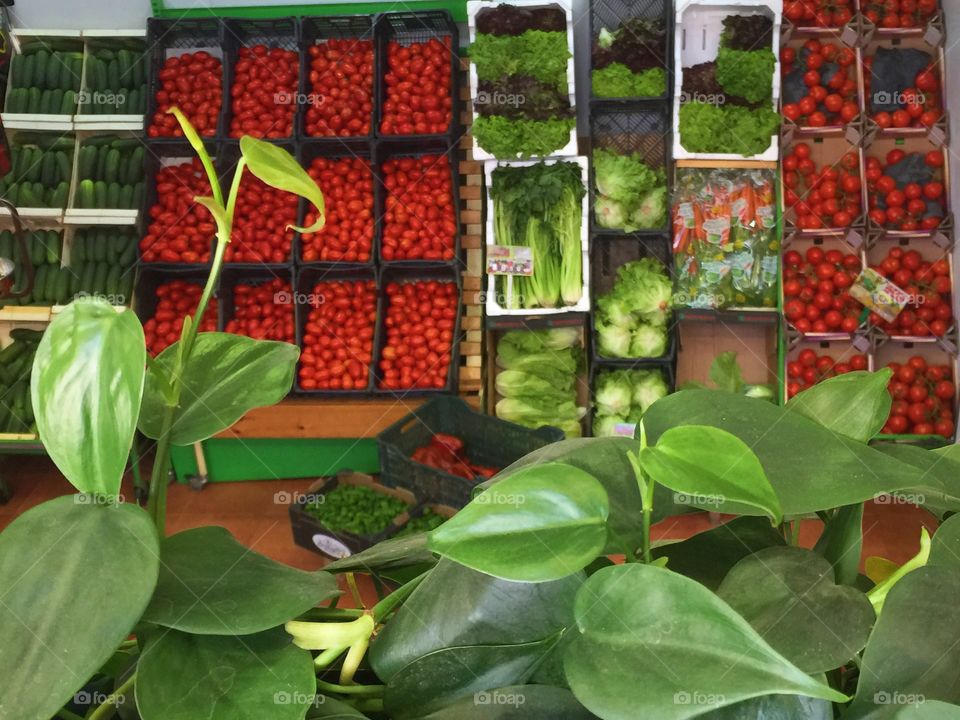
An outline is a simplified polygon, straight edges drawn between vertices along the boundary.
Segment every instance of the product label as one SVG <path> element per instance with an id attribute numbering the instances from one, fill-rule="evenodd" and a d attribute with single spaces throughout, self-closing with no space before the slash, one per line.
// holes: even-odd
<path id="1" fill-rule="evenodd" d="M 774 207 L 771 205 L 765 205 L 756 207 L 756 214 L 763 228 L 768 229 L 774 227 L 776 221 Z"/>
<path id="2" fill-rule="evenodd" d="M 728 242 L 730 231 L 730 220 L 727 216 L 722 218 L 714 218 L 704 221 L 703 227 L 707 234 L 707 242 L 714 245 L 722 245 Z"/>
<path id="3" fill-rule="evenodd" d="M 494 245 L 487 248 L 487 273 L 493 275 L 505 275 L 532 276 L 534 271 L 532 248 L 525 246 L 510 246 Z"/>
<path id="4" fill-rule="evenodd" d="M 677 211 L 678 216 L 680 217 L 684 228 L 691 229 L 695 229 L 695 217 L 693 205 L 691 202 L 683 202 L 678 206 Z"/>
<path id="5" fill-rule="evenodd" d="M 312 541 L 319 550 L 325 554 L 335 559 L 341 559 L 349 556 L 353 553 L 344 543 L 332 537 L 318 533 L 312 536 Z"/>
<path id="6" fill-rule="evenodd" d="M 865 268 L 850 289 L 850 295 L 888 322 L 892 322 L 909 302 L 911 298 L 906 292 L 871 268 Z"/>

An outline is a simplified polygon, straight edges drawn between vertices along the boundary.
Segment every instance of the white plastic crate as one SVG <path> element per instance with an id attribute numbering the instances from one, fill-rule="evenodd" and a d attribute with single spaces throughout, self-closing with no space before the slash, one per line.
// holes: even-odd
<path id="1" fill-rule="evenodd" d="M 10 130 L 50 131 L 69 132 L 74 128 L 74 114 L 27 113 L 14 113 L 6 111 L 9 96 L 14 88 L 12 82 L 8 81 L 3 101 L 3 111 L 0 115 L 4 128 Z M 61 29 L 39 30 L 13 29 L 10 35 L 13 53 L 11 68 L 21 54 L 21 46 L 26 43 L 39 40 L 48 43 L 57 43 L 57 41 L 76 41 L 82 53 L 82 31 Z"/>
<path id="2" fill-rule="evenodd" d="M 508 5 L 530 8 L 544 8 L 555 6 L 563 10 L 566 16 L 567 43 L 570 54 L 567 64 L 567 89 L 571 107 L 576 109 L 574 62 L 573 17 L 571 0 L 555 0 L 549 3 L 542 0 L 514 0 Z M 467 6 L 469 37 L 471 44 L 476 40 L 476 15 L 480 10 L 497 7 L 500 3 L 483 0 L 467 0 Z M 549 157 L 575 157 L 578 151 L 576 125 L 570 131 L 569 140 L 563 148 L 551 153 Z M 473 106 L 472 117 L 474 123 L 477 119 L 476 102 L 479 83 L 475 65 L 471 62 L 469 72 L 470 95 Z M 482 161 L 495 160 L 495 156 L 480 147 L 471 133 L 473 158 Z"/>
<path id="3" fill-rule="evenodd" d="M 503 306 L 498 302 L 497 279 L 495 275 L 487 275 L 487 291 L 485 301 L 486 313 L 490 316 L 520 316 L 553 315 L 571 312 L 588 312 L 590 308 L 590 287 L 588 214 L 588 197 L 586 192 L 581 200 L 582 212 L 580 232 L 581 236 L 582 266 L 582 293 L 580 301 L 576 305 L 553 308 L 511 309 Z M 487 193 L 485 226 L 486 246 L 496 245 L 493 212 L 493 202 L 490 196 L 493 170 L 501 166 L 524 167 L 536 165 L 541 161 L 533 160 L 514 161 L 492 160 L 484 163 L 485 184 Z M 541 162 L 550 165 L 560 162 L 572 162 L 578 164 L 581 170 L 581 178 L 585 188 L 589 191 L 588 158 L 581 156 L 565 158 L 551 158 Z"/>
<path id="4" fill-rule="evenodd" d="M 99 136 L 122 137 L 142 137 L 142 133 L 126 130 L 118 130 L 114 127 L 109 129 L 101 127 L 98 131 L 87 131 L 79 132 L 75 143 L 73 159 L 73 166 L 67 205 L 63 217 L 63 223 L 70 225 L 135 225 L 140 213 L 140 208 L 128 209 L 100 209 L 75 207 L 76 194 L 79 190 L 80 181 L 79 174 L 79 151 L 84 142 L 89 138 Z"/>
<path id="5" fill-rule="evenodd" d="M 105 114 L 101 115 L 89 114 L 83 114 L 79 105 L 74 120 L 74 127 L 78 130 L 142 130 L 144 126 L 144 113 Z M 86 91 L 87 85 L 86 69 L 89 52 L 90 41 L 101 41 L 113 39 L 123 40 L 127 39 L 146 40 L 146 31 L 144 27 L 139 29 L 127 29 L 111 30 L 99 29 L 82 31 L 82 36 L 85 41 L 84 73 L 82 89 Z M 148 93 L 149 85 L 149 76 L 144 85 L 144 93 Z"/>
<path id="6" fill-rule="evenodd" d="M 727 153 L 696 153 L 688 151 L 681 146 L 679 128 L 679 115 L 682 93 L 683 68 L 716 59 L 720 44 L 723 19 L 729 15 L 744 15 L 765 14 L 773 20 L 771 49 L 776 58 L 773 75 L 773 94 L 772 107 L 777 110 L 780 93 L 780 74 L 779 47 L 782 16 L 782 0 L 770 0 L 764 3 L 735 0 L 678 0 L 675 13 L 674 61 L 673 138 L 673 156 L 675 160 L 699 159 L 742 161 L 777 161 L 779 156 L 779 141 L 777 133 L 771 136 L 771 144 L 763 153 L 751 156 L 745 156 Z"/>

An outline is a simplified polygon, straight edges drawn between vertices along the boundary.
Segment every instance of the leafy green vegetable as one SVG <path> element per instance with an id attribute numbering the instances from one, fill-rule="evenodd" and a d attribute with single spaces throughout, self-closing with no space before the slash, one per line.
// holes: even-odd
<path id="1" fill-rule="evenodd" d="M 527 158 L 533 156 L 546 156 L 564 147 L 570 141 L 570 132 L 575 125 L 575 118 L 564 118 L 544 120 L 510 119 L 499 115 L 477 116 L 471 131 L 479 146 L 498 158 Z"/>
<path id="2" fill-rule="evenodd" d="M 628 423 L 635 424 L 640 421 L 644 412 L 657 400 L 669 393 L 669 388 L 660 369 L 641 369 L 635 370 L 620 369 L 604 371 L 597 374 L 594 392 L 594 401 L 596 412 L 593 422 L 593 437 L 607 437 L 616 435 L 616 425 Z"/>
<path id="3" fill-rule="evenodd" d="M 469 56 L 476 66 L 478 79 L 482 81 L 496 81 L 505 76 L 516 75 L 527 75 L 563 90 L 567 83 L 567 64 L 571 55 L 567 43 L 566 32 L 548 32 L 537 30 L 528 30 L 517 36 L 478 34 L 475 41 L 469 48 Z"/>
<path id="4" fill-rule="evenodd" d="M 526 395 L 553 396 L 568 396 L 573 384 L 574 376 L 558 371 L 536 374 L 532 372 L 517 370 L 505 370 L 497 374 L 496 381 L 496 388 L 498 393 L 506 397 Z"/>
<path id="5" fill-rule="evenodd" d="M 617 98 L 632 97 L 653 97 L 663 95 L 666 91 L 667 82 L 666 73 L 663 68 L 651 68 L 639 73 L 632 72 L 626 65 L 619 63 L 613 63 L 605 67 L 593 70 L 592 75 L 592 84 L 593 94 L 597 97 Z"/>
<path id="6" fill-rule="evenodd" d="M 772 87 L 776 58 L 770 49 L 745 51 L 721 47 L 717 55 L 716 79 L 727 93 L 743 98 L 753 103 L 771 102 L 772 98 Z"/>
<path id="7" fill-rule="evenodd" d="M 650 358 L 665 355 L 667 347 L 667 333 L 666 324 L 670 314 L 670 301 L 672 293 L 672 284 L 662 263 L 654 258 L 648 257 L 622 265 L 618 270 L 617 280 L 610 292 L 598 299 L 596 308 L 597 345 L 600 356 L 619 358 Z"/>
<path id="8" fill-rule="evenodd" d="M 769 107 L 753 109 L 732 105 L 719 106 L 700 102 L 690 102 L 682 105 L 679 114 L 679 127 L 681 144 L 689 152 L 724 153 L 749 156 L 761 153 L 770 147 L 772 136 L 777 132 L 780 122 L 780 115 Z"/>
<path id="9" fill-rule="evenodd" d="M 596 188 L 599 194 L 595 203 L 596 222 L 602 227 L 620 229 L 630 232 L 640 229 L 662 227 L 666 222 L 666 180 L 663 168 L 654 169 L 648 166 L 639 153 L 624 155 L 599 147 L 592 154 Z"/>

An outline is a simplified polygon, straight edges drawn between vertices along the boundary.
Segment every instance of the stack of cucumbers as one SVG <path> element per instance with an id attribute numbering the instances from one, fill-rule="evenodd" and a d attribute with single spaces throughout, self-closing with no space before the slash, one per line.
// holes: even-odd
<path id="1" fill-rule="evenodd" d="M 74 207 L 85 209 L 138 209 L 143 202 L 145 186 L 143 181 L 145 150 L 140 141 L 134 138 L 96 137 L 85 140 L 78 151 L 78 184 L 74 199 Z"/>
<path id="2" fill-rule="evenodd" d="M 67 199 L 72 169 L 73 140 L 65 137 L 41 144 L 22 142 L 11 146 L 11 169 L 0 181 L 0 196 L 20 208 L 49 208 L 64 209 Z"/>
<path id="3" fill-rule="evenodd" d="M 146 110 L 146 59 L 143 47 L 136 50 L 124 48 L 119 50 L 109 49 L 92 50 L 87 57 L 86 92 L 82 95 L 81 110 L 82 114 L 118 114 L 131 115 L 144 114 Z"/>
<path id="4" fill-rule="evenodd" d="M 0 351 L 0 433 L 37 433 L 30 393 L 30 378 L 35 354 L 42 335 L 41 331 L 24 328 L 17 328 L 10 331 L 10 343 Z"/>
<path id="5" fill-rule="evenodd" d="M 63 243 L 62 232 L 55 230 L 36 230 L 28 234 L 26 244 L 34 271 L 34 283 L 31 293 L 16 300 L 20 305 L 44 305 L 63 304 L 69 300 L 69 269 L 61 267 Z M 25 262 L 13 235 L 8 229 L 0 232 L 0 257 L 12 258 L 15 263 L 14 290 L 19 292 L 24 286 L 25 278 Z"/>
<path id="6" fill-rule="evenodd" d="M 12 64 L 10 78 L 11 86 L 8 93 L 5 111 L 9 113 L 72 114 L 76 111 L 83 61 L 83 53 L 79 51 L 72 52 L 52 50 L 42 44 L 24 49 L 22 54 L 16 56 Z"/>
<path id="7" fill-rule="evenodd" d="M 133 226 L 101 226 L 79 229 L 74 234 L 70 248 L 70 277 L 69 296 L 73 297 L 79 294 L 102 297 L 116 305 L 128 305 L 131 301 L 135 274 L 133 267 L 137 259 L 139 238 Z"/>

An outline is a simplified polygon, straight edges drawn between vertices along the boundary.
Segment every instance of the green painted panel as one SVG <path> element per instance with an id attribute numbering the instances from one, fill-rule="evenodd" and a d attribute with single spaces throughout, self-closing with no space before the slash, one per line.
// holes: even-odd
<path id="1" fill-rule="evenodd" d="M 371 14 L 385 12 L 410 11 L 432 9 L 444 9 L 449 11 L 454 19 L 459 22 L 466 22 L 465 0 L 408 0 L 404 3 L 378 2 L 306 4 L 236 7 L 197 8 L 191 9 L 169 9 L 165 7 L 163 0 L 152 0 L 151 4 L 155 17 L 208 17 L 212 16 L 225 17 L 272 18 L 278 17 Z"/>

